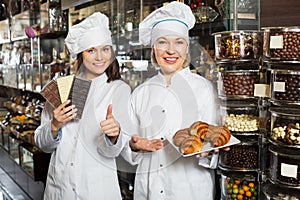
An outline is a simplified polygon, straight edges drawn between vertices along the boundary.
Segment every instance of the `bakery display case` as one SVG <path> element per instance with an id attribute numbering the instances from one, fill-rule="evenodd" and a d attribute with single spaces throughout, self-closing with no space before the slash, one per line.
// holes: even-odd
<path id="1" fill-rule="evenodd" d="M 300 197 L 300 195 L 299 190 L 289 187 L 280 185 L 268 184 L 266 184 L 263 189 L 264 197 L 267 200 L 298 200 Z"/>
<path id="2" fill-rule="evenodd" d="M 268 59 L 276 61 L 285 60 L 299 60 L 300 58 L 300 51 L 299 47 L 300 39 L 300 27 L 265 27 L 264 29 L 263 27 L 264 33 L 264 54 L 265 59 Z"/>
<path id="3" fill-rule="evenodd" d="M 19 153 L 18 148 L 19 144 L 19 140 L 15 135 L 11 134 L 9 134 L 8 137 L 8 147 L 9 153 L 13 160 L 18 164 L 19 164 Z"/>
<path id="4" fill-rule="evenodd" d="M 300 109 L 296 108 L 292 109 L 279 107 L 272 107 L 271 109 L 270 107 L 271 119 L 271 128 L 270 139 L 274 144 L 287 147 L 296 148 L 300 149 Z"/>
<path id="5" fill-rule="evenodd" d="M 230 147 L 230 151 L 225 151 L 221 150 L 220 153 L 220 159 L 219 164 L 222 168 L 226 168 L 232 170 L 238 170 L 242 171 L 253 170 L 258 170 L 259 168 L 259 147 L 257 141 L 258 140 L 243 140 L 241 143 Z"/>
<path id="6" fill-rule="evenodd" d="M 254 89 L 255 84 L 259 83 L 260 78 L 259 75 L 259 71 L 257 70 L 234 70 L 232 71 L 223 71 L 219 72 L 218 92 L 220 97 L 221 96 L 225 98 L 235 99 L 239 99 L 248 98 L 254 97 Z"/>
<path id="7" fill-rule="evenodd" d="M 270 69 L 270 78 L 271 96 L 271 100 L 274 104 L 281 105 L 288 105 L 286 104 L 292 105 L 292 104 L 296 105 L 300 105 L 300 72 L 299 70 L 275 69 Z"/>
<path id="8" fill-rule="evenodd" d="M 221 173 L 221 199 L 224 200 L 234 200 L 239 199 L 244 200 L 242 199 L 255 200 L 259 200 L 261 199 L 260 194 L 260 187 L 258 177 L 258 173 L 256 172 L 250 172 L 230 171 L 222 170 Z"/>
<path id="9" fill-rule="evenodd" d="M 259 109 L 257 103 L 253 102 L 246 102 L 232 101 L 228 101 L 230 102 L 223 103 L 221 106 L 222 124 L 223 124 L 230 130 L 232 134 L 237 135 L 258 135 L 259 133 L 259 127 L 260 123 L 259 114 Z"/>
<path id="10" fill-rule="evenodd" d="M 48 170 L 48 165 L 50 160 L 51 154 L 47 154 L 42 152 L 41 150 L 34 146 L 30 145 L 27 143 L 20 143 L 19 148 L 20 161 L 20 165 L 29 175 L 31 177 L 36 181 L 41 181 L 44 183 L 46 183 L 47 174 Z"/>
<path id="11" fill-rule="evenodd" d="M 295 194 L 300 194 L 298 165 L 299 161 L 300 139 L 299 135 L 300 105 L 299 99 L 300 91 L 299 79 L 300 73 L 299 51 L 297 45 L 299 42 L 300 31 L 299 27 L 263 27 L 264 35 L 263 63 L 266 67 L 270 86 L 270 104 L 269 113 L 270 123 L 268 133 L 268 140 L 270 144 L 268 150 L 270 157 L 270 164 L 268 178 L 270 182 L 264 192 L 267 199 L 298 199 Z"/>
<path id="12" fill-rule="evenodd" d="M 256 31 L 251 31 L 242 30 L 238 31 L 229 31 L 214 33 L 215 45 L 215 56 L 216 60 L 244 60 L 246 61 L 251 60 L 255 60 L 260 58 L 263 52 L 263 36 L 262 32 Z"/>
<path id="13" fill-rule="evenodd" d="M 294 187 L 299 189 L 300 187 L 300 150 L 298 149 L 289 149 L 281 147 L 275 146 L 270 146 L 269 151 L 271 152 L 270 163 L 270 177 L 273 182 L 285 185 Z"/>

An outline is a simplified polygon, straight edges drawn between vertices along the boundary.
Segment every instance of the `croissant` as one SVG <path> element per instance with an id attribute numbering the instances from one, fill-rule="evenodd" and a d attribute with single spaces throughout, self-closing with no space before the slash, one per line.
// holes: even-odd
<path id="1" fill-rule="evenodd" d="M 215 147 L 223 146 L 224 145 L 229 142 L 231 135 L 229 129 L 225 126 L 215 126 L 210 129 L 209 130 L 207 134 L 206 140 L 208 140 L 212 142 Z"/>
<path id="2" fill-rule="evenodd" d="M 209 125 L 207 123 L 199 121 L 195 122 L 189 127 L 190 134 L 196 136 L 197 136 L 202 140 L 204 140 L 206 137 L 207 131 L 208 133 Z"/>
<path id="3" fill-rule="evenodd" d="M 180 149 L 181 153 L 186 155 L 187 154 L 191 154 L 197 152 L 198 152 L 202 149 L 203 145 L 203 144 L 199 137 L 195 136 L 191 136 L 182 141 L 181 146 L 180 144 Z"/>
<path id="4" fill-rule="evenodd" d="M 182 129 L 176 132 L 173 137 L 173 142 L 176 146 L 180 146 L 183 140 L 190 136 L 191 136 L 189 132 L 189 130 L 187 127 L 186 129 Z"/>

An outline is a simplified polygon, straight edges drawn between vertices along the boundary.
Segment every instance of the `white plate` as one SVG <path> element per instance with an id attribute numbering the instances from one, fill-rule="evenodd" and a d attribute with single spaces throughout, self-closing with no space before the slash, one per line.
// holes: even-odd
<path id="1" fill-rule="evenodd" d="M 200 153 L 211 151 L 215 149 L 218 149 L 230 146 L 237 144 L 239 144 L 241 141 L 237 139 L 237 138 L 232 135 L 231 136 L 229 142 L 222 146 L 218 147 L 214 147 L 210 144 L 212 143 L 207 143 L 204 145 L 203 146 L 201 150 L 197 152 L 190 154 L 182 154 L 178 146 L 176 146 L 173 142 L 173 138 L 167 138 L 167 139 L 180 154 L 184 157 L 192 156 Z"/>

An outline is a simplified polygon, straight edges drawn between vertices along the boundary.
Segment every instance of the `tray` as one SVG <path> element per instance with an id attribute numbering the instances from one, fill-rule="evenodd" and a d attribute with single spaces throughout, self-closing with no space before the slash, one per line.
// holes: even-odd
<path id="1" fill-rule="evenodd" d="M 213 147 L 209 142 L 204 145 L 203 146 L 201 150 L 202 151 L 195 152 L 191 154 L 182 154 L 178 146 L 177 146 L 173 143 L 173 139 L 172 137 L 170 138 L 167 137 L 167 139 L 172 145 L 183 157 L 187 157 L 199 154 L 205 152 L 211 151 L 213 150 L 222 148 L 234 145 L 239 144 L 241 141 L 232 135 L 231 136 L 229 142 L 222 146 L 217 147 Z"/>

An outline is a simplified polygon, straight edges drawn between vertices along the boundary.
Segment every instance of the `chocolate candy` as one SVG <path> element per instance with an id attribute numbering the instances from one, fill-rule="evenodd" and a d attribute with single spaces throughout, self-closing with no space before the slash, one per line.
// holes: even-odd
<path id="1" fill-rule="evenodd" d="M 229 31 L 225 32 L 214 33 L 215 39 L 215 47 L 216 51 L 215 53 L 216 59 L 221 60 L 227 59 L 232 60 L 247 60 L 258 59 L 262 54 L 262 34 L 261 32 L 253 31 Z"/>
<path id="2" fill-rule="evenodd" d="M 233 145 L 235 146 L 231 146 L 229 151 L 221 151 L 221 157 L 220 164 L 223 166 L 232 168 L 247 169 L 256 169 L 258 166 L 258 146 L 256 145 Z"/>
<path id="3" fill-rule="evenodd" d="M 300 72 L 294 71 L 274 70 L 271 71 L 272 77 L 271 75 L 272 93 L 272 99 L 276 101 L 276 100 L 283 101 L 299 102 L 300 100 Z"/>
<path id="4" fill-rule="evenodd" d="M 274 107 L 276 108 L 270 108 L 271 116 L 271 139 L 277 143 L 284 146 L 295 147 L 295 148 L 300 146 L 300 110 L 295 108 L 292 109 L 288 108 L 280 108 Z"/>
<path id="5" fill-rule="evenodd" d="M 296 60 L 300 58 L 300 50 L 299 46 L 300 42 L 300 29 L 296 27 L 288 27 L 284 28 L 265 28 L 265 44 L 266 48 L 264 53 L 265 57 L 276 60 Z"/>
<path id="6" fill-rule="evenodd" d="M 279 148 L 271 145 L 269 149 L 271 153 L 270 164 L 270 175 L 272 180 L 275 181 L 286 184 L 287 185 L 296 186 L 300 186 L 300 151 L 298 150 L 289 149 L 285 149 L 282 147 Z"/>
<path id="7" fill-rule="evenodd" d="M 221 73 L 221 80 L 223 83 L 223 87 L 219 89 L 224 91 L 225 95 L 240 95 L 253 96 L 254 94 L 254 84 L 258 83 L 259 81 L 259 76 L 258 72 L 254 72 L 244 71 L 246 72 L 238 71 L 229 71 L 231 72 L 227 72 Z"/>

